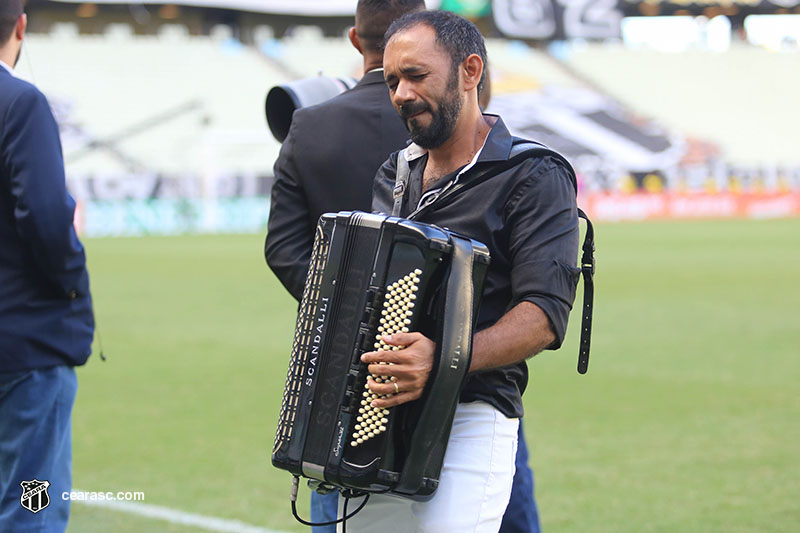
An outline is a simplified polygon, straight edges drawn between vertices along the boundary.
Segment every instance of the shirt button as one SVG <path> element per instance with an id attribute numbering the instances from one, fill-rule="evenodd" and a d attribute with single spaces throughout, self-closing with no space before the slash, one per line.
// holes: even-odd
<path id="1" fill-rule="evenodd" d="M 77 291 L 75 290 L 71 290 L 70 292 L 69 290 L 68 297 L 69 299 L 73 300 L 77 298 Z"/>

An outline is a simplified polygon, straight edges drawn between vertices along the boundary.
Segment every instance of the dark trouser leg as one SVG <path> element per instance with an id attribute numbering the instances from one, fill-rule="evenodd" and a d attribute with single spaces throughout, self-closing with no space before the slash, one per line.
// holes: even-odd
<path id="1" fill-rule="evenodd" d="M 540 527 L 538 511 L 534 496 L 534 481 L 533 472 L 528 463 L 529 457 L 522 424 L 521 418 L 518 433 L 518 443 L 515 463 L 516 469 L 513 482 L 510 500 L 505 512 L 499 533 L 540 533 Z"/>
<path id="2" fill-rule="evenodd" d="M 311 496 L 310 514 L 311 522 L 318 523 L 330 521 L 337 519 L 338 505 L 338 492 L 334 491 L 325 495 L 312 491 Z M 336 533 L 336 524 L 327 526 L 318 526 L 312 527 L 312 533 Z"/>

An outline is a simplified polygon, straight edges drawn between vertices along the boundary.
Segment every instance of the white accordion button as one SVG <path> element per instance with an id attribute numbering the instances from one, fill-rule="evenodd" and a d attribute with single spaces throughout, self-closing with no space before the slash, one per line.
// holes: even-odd
<path id="1" fill-rule="evenodd" d="M 383 336 L 401 332 L 408 333 L 409 329 L 419 283 L 422 269 L 416 269 L 387 286 L 384 295 L 384 300 L 374 345 L 376 351 L 401 351 L 405 346 L 396 346 L 390 345 L 383 341 Z M 361 407 L 357 418 L 351 446 L 355 447 L 361 444 L 383 432 L 387 431 L 389 410 L 385 408 L 378 408 L 372 407 L 371 402 L 378 398 L 392 397 L 394 393 L 379 395 L 374 393 L 365 385 Z M 396 382 L 396 378 L 392 376 L 369 374 L 366 379 L 379 383 Z M 381 364 L 391 365 L 393 363 L 379 362 Z"/>

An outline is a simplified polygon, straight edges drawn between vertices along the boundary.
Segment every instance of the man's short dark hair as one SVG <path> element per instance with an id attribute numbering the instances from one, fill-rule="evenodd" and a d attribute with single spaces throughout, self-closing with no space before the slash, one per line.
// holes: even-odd
<path id="1" fill-rule="evenodd" d="M 394 21 L 407 14 L 426 9 L 424 0 L 359 0 L 356 9 L 356 31 L 362 46 L 375 51 L 381 51 L 385 32 Z"/>
<path id="2" fill-rule="evenodd" d="M 474 24 L 466 19 L 451 12 L 445 11 L 424 11 L 408 14 L 393 22 L 385 34 L 384 45 L 396 34 L 417 25 L 423 24 L 432 28 L 436 35 L 436 42 L 447 52 L 451 59 L 451 72 L 456 74 L 460 64 L 472 54 L 477 54 L 483 60 L 484 70 L 478 88 L 478 93 L 482 91 L 486 72 L 487 54 L 483 36 Z"/>
<path id="3" fill-rule="evenodd" d="M 24 11 L 24 0 L 0 0 L 0 46 L 5 45 L 9 40 L 12 34 L 17 21 Z"/>

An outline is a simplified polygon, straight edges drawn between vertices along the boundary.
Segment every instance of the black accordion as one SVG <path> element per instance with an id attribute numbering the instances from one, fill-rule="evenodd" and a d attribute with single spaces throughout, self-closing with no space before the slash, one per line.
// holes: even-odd
<path id="1" fill-rule="evenodd" d="M 292 352 L 272 456 L 273 466 L 340 488 L 368 492 L 389 492 L 410 497 L 425 498 L 436 490 L 458 398 L 470 364 L 472 329 L 490 257 L 486 246 L 442 228 L 405 219 L 357 212 L 322 215 L 318 224 L 304 292 L 298 315 Z M 381 342 L 380 335 L 417 330 L 436 342 L 435 363 L 421 398 L 389 409 L 373 408 L 370 402 L 374 397 L 366 386 L 368 377 L 381 381 L 381 376 L 371 376 L 359 357 L 365 352 L 393 348 Z"/>

